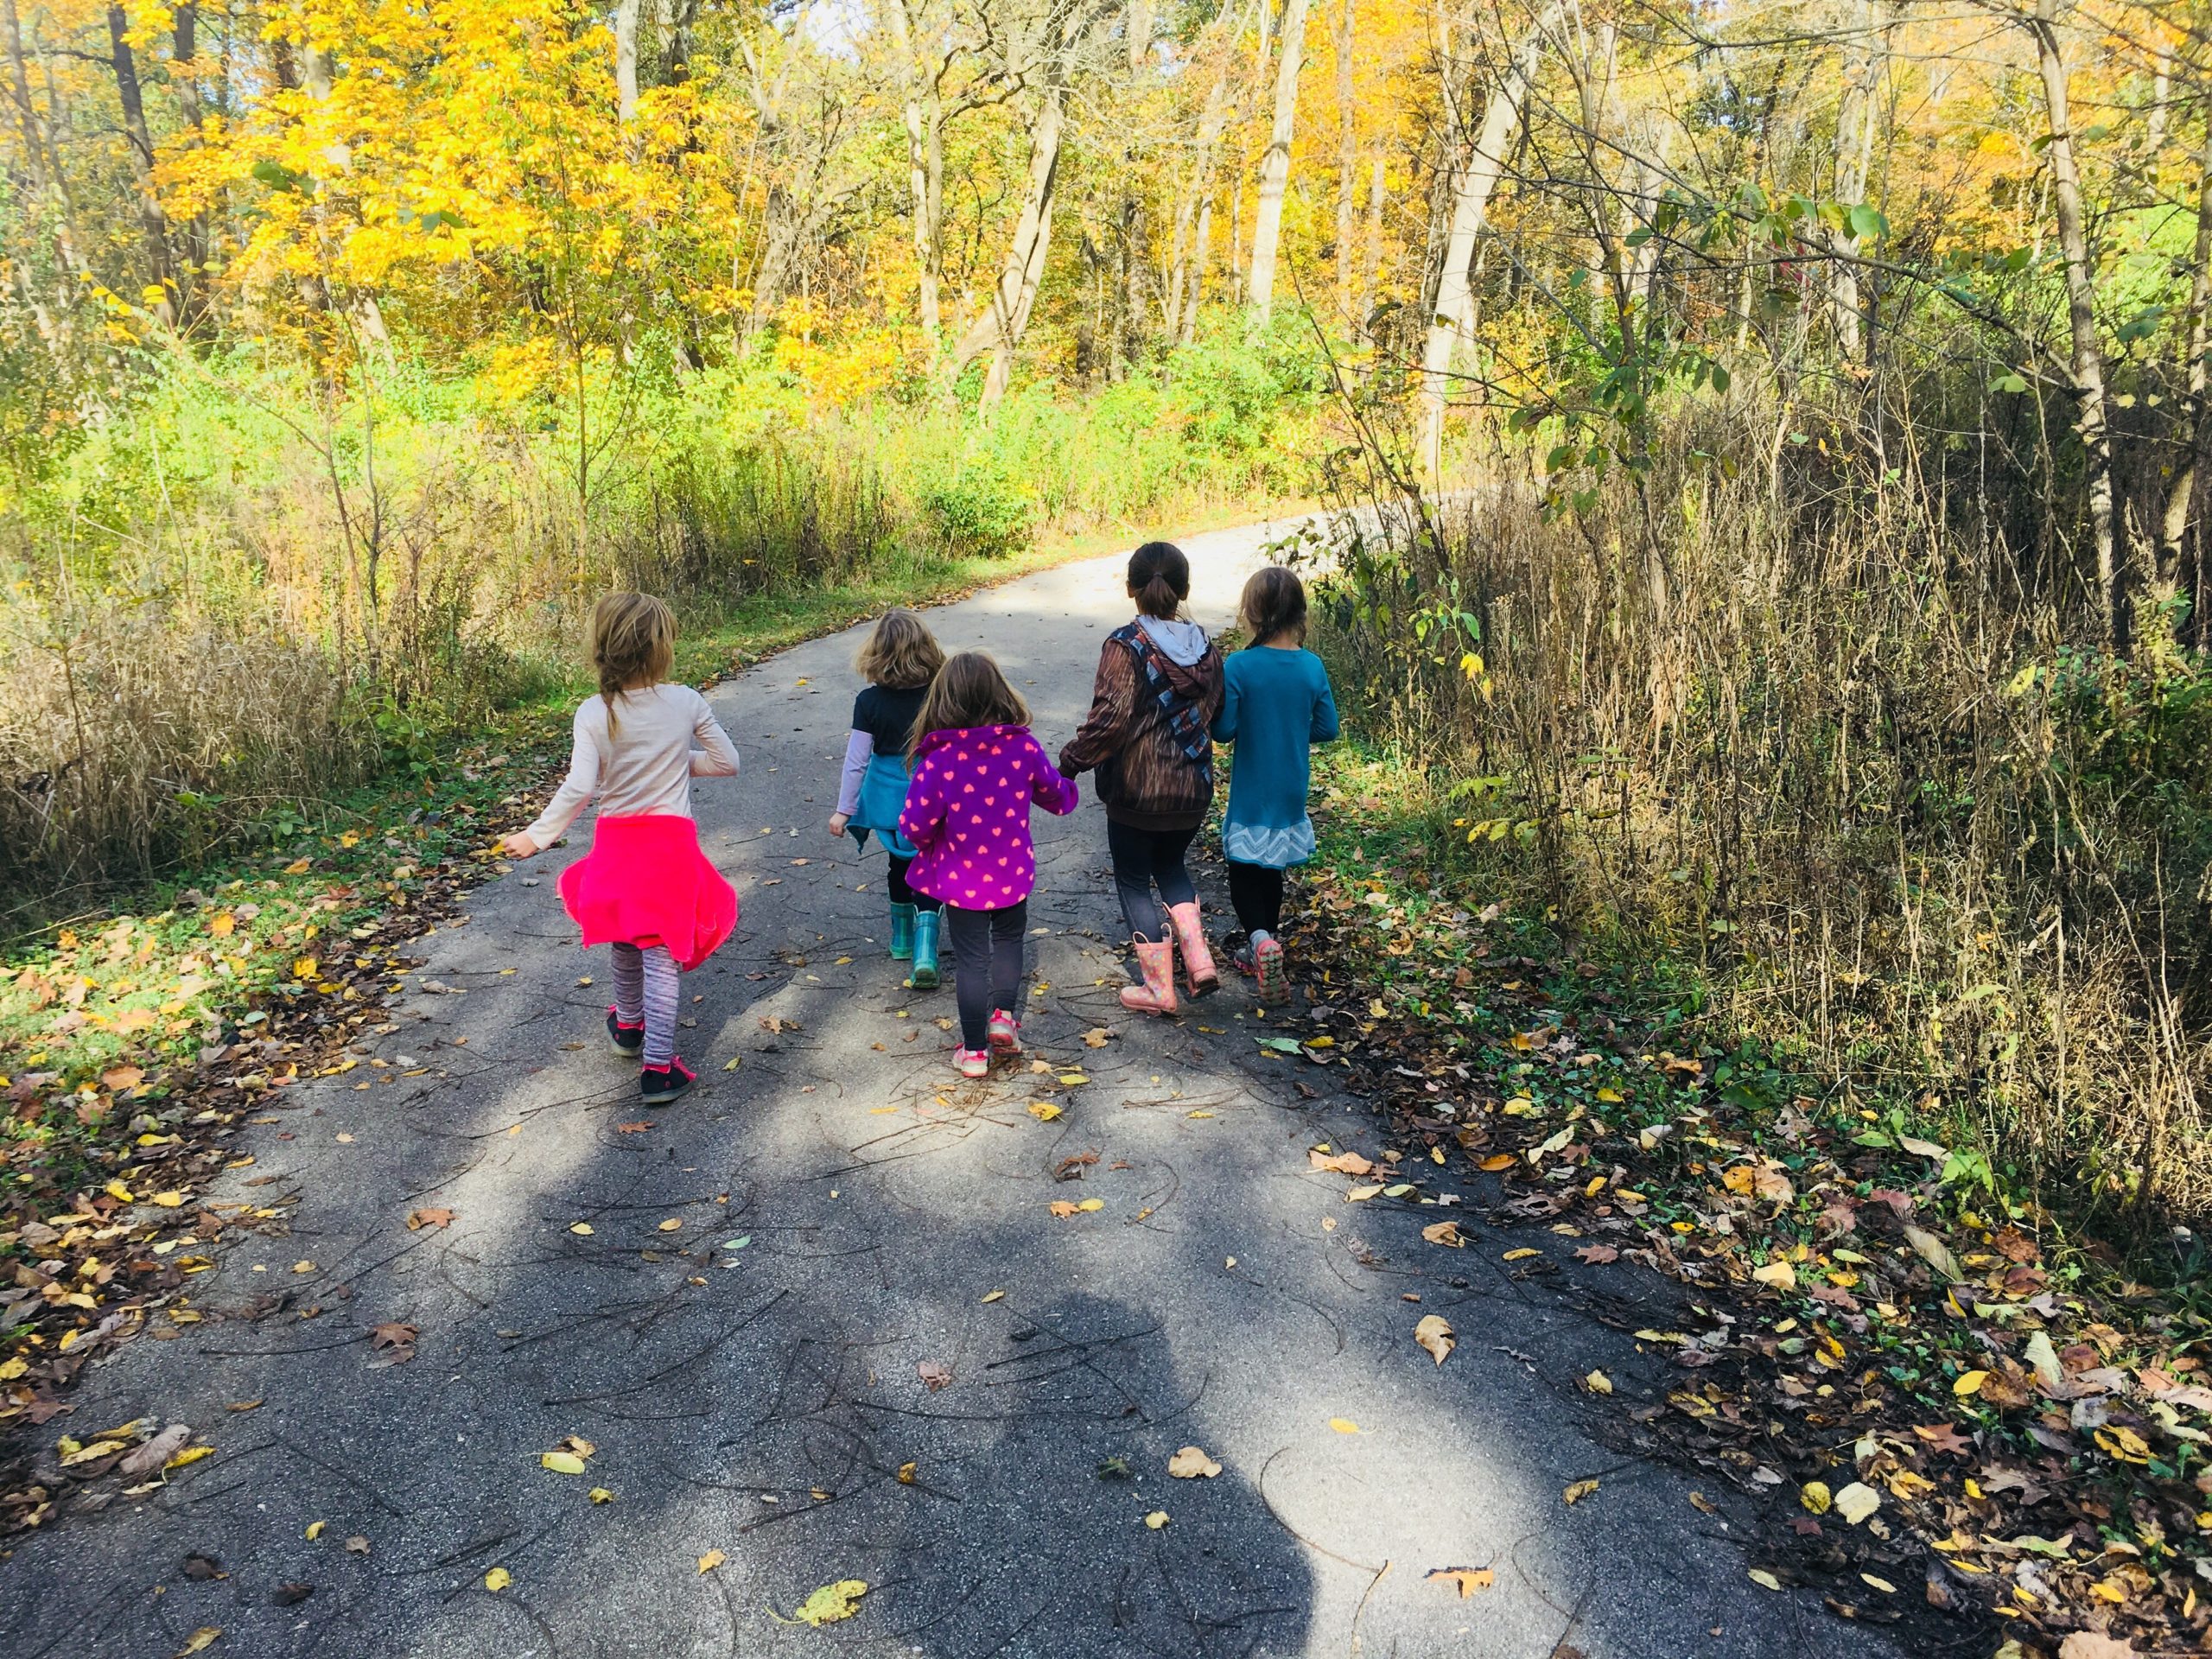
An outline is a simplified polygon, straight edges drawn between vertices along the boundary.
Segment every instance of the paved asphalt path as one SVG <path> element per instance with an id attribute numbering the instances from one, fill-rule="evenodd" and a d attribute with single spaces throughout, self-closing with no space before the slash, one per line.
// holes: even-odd
<path id="1" fill-rule="evenodd" d="M 1336 1093 L 1334 1070 L 1262 1054 L 1255 1008 L 1239 984 L 1170 1024 L 1124 1014 L 1099 810 L 1043 818 L 1027 1039 L 1074 1087 L 1021 1070 L 965 1085 L 950 1071 L 951 992 L 910 993 L 885 955 L 884 865 L 826 836 L 853 692 L 857 630 L 784 653 L 713 693 L 744 769 L 696 791 L 705 848 L 741 892 L 737 938 L 686 985 L 683 1046 L 702 1080 L 688 1102 L 641 1111 L 631 1072 L 601 1046 L 607 963 L 579 951 L 553 880 L 586 833 L 475 893 L 467 925 L 439 929 L 390 1033 L 362 1046 L 358 1071 L 288 1092 L 244 1145 L 281 1184 L 225 1190 L 230 1200 L 298 1195 L 289 1237 L 232 1236 L 194 1291 L 211 1315 L 275 1288 L 294 1294 L 283 1316 L 210 1320 L 130 1347 L 92 1374 L 48 1436 L 149 1414 L 191 1423 L 219 1448 L 157 1496 L 22 1539 L 0 1572 L 0 1656 L 164 1659 L 208 1625 L 221 1655 L 597 1659 L 843 1652 L 868 1656 L 1759 1656 L 1891 1653 L 1872 1633 L 1749 1582 L 1741 1514 L 1693 1508 L 1690 1480 L 1604 1448 L 1572 1381 L 1602 1363 L 1623 1383 L 1610 1414 L 1661 1380 L 1629 1341 L 1503 1275 L 1500 1241 L 1470 1218 L 1464 1252 L 1419 1240 L 1438 1211 L 1344 1200 L 1345 1181 L 1306 1167 L 1316 1140 L 1374 1147 L 1363 1108 Z M 1055 749 L 1082 715 L 1100 640 L 1128 614 L 1115 560 L 1036 575 L 933 613 L 943 643 L 996 652 Z M 1218 626 L 1275 525 L 1193 537 L 1199 615 Z M 817 1586 L 851 1578 L 870 1586 L 855 1618 L 819 1630 L 785 1622 Z M 1412 1340 L 1422 1313 L 1449 1318 L 1460 1345 L 1440 1370 Z M 596 1446 L 582 1478 L 544 1471 L 538 1456 L 573 1433 Z M 388 1364 L 368 1333 L 385 1320 L 419 1326 L 416 1357 Z M 1169 1479 L 1165 1465 L 1186 1444 L 1219 1461 L 1215 1478 Z M 1491 1568 L 1496 1586 L 1463 1600 L 1428 1572 Z M 179 1569 L 188 1551 L 217 1556 L 230 1576 L 194 1581 Z M 448 1229 L 405 1230 L 410 1208 L 454 1210 Z M 1055 1183 L 1055 1165 L 1094 1152 L 1080 1182 Z M 1568 1508 L 1561 1489 L 1595 1474 L 1600 1491 Z M 1045 1122 L 1026 1109 L 1048 1093 L 1065 1113 Z M 1103 1205 L 1055 1219 L 1054 1199 Z"/>

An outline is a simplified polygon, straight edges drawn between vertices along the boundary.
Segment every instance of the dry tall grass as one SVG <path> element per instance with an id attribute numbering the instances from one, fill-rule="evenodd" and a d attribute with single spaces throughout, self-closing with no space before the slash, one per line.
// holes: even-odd
<path id="1" fill-rule="evenodd" d="M 1673 430 L 1642 491 L 1618 474 L 1592 512 L 1547 519 L 1527 476 L 1505 460 L 1440 518 L 1356 541 L 1325 588 L 1320 636 L 1373 719 L 1460 780 L 1451 816 L 1474 853 L 1541 885 L 1566 925 L 1701 970 L 1714 1030 L 1773 1037 L 1859 1100 L 1914 1098 L 2045 1192 L 2133 1219 L 2212 1215 L 2212 927 L 2205 874 L 2212 842 L 2212 683 L 2202 658 L 2155 639 L 2124 664 L 2069 643 L 2081 630 L 2018 580 L 2005 548 L 1947 528 L 1937 492 L 1910 479 L 1799 506 L 1779 468 L 1725 473 L 1694 457 L 1757 453 L 1772 442 L 1772 412 L 1752 410 Z"/>

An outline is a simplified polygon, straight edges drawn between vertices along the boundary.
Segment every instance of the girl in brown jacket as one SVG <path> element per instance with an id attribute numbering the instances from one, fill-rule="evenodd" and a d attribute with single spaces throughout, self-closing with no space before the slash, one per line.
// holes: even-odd
<path id="1" fill-rule="evenodd" d="M 1108 841 L 1118 893 L 1143 981 L 1122 991 L 1122 1002 L 1132 1010 L 1172 1014 L 1177 1007 L 1173 954 L 1179 944 L 1191 995 L 1205 995 L 1218 986 L 1185 855 L 1210 810 L 1215 778 L 1210 728 L 1224 698 L 1224 659 L 1202 627 L 1178 615 L 1191 590 L 1189 560 L 1174 544 L 1156 541 L 1140 547 L 1129 560 L 1127 588 L 1139 611 L 1135 620 L 1109 636 L 1102 649 L 1090 714 L 1059 756 L 1059 770 L 1071 778 L 1096 768 L 1097 794 L 1109 818 Z"/>

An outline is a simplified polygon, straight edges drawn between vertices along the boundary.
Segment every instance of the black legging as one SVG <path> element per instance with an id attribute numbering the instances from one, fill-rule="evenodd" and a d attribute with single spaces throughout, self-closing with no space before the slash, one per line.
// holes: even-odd
<path id="1" fill-rule="evenodd" d="M 1249 933 L 1264 931 L 1272 935 L 1279 931 L 1286 875 L 1282 869 L 1233 861 L 1228 862 L 1230 892 L 1239 924 Z"/>
<path id="2" fill-rule="evenodd" d="M 894 855 L 890 857 L 888 880 L 890 902 L 895 905 L 912 905 L 919 912 L 934 912 L 940 907 L 938 899 L 912 890 L 906 879 L 913 860 Z"/>
<path id="3" fill-rule="evenodd" d="M 956 995 L 963 1049 L 978 1050 L 986 1047 L 989 1014 L 997 1008 L 1018 1014 L 1027 922 L 1027 899 L 995 911 L 972 911 L 946 905 L 947 925 L 954 950 Z"/>
<path id="4" fill-rule="evenodd" d="M 1154 886 L 1168 907 L 1189 902 L 1196 899 L 1196 889 L 1185 861 L 1185 852 L 1198 832 L 1197 828 L 1170 830 L 1146 830 L 1109 820 L 1108 843 L 1117 892 L 1126 921 L 1133 934 L 1154 944 L 1167 937 L 1161 906 L 1152 897 Z"/>

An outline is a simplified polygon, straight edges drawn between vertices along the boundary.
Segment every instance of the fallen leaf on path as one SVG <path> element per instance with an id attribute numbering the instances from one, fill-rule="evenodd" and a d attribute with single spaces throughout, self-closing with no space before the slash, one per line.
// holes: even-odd
<path id="1" fill-rule="evenodd" d="M 193 1432 L 188 1424 L 172 1424 L 123 1458 L 118 1465 L 118 1471 L 124 1476 L 136 1476 L 147 1473 L 161 1466 L 184 1447 Z"/>
<path id="2" fill-rule="evenodd" d="M 1771 1572 L 1763 1569 L 1751 1569 L 1748 1575 L 1751 1581 L 1770 1591 L 1779 1591 L 1783 1587 L 1779 1579 Z"/>
<path id="3" fill-rule="evenodd" d="M 1179 1450 L 1168 1459 L 1167 1471 L 1171 1477 L 1180 1479 L 1217 1477 L 1223 1467 L 1197 1446 L 1187 1446 Z"/>
<path id="4" fill-rule="evenodd" d="M 1357 1423 L 1350 1419 L 1336 1417 L 1328 1420 L 1328 1427 L 1340 1434 L 1357 1434 L 1360 1431 Z"/>
<path id="5" fill-rule="evenodd" d="M 271 1601 L 277 1606 L 293 1606 L 308 1599 L 314 1592 L 314 1585 L 302 1581 L 287 1581 L 279 1583 L 271 1592 Z"/>
<path id="6" fill-rule="evenodd" d="M 1512 1167 L 1516 1160 L 1513 1155 L 1509 1154 L 1497 1154 L 1483 1159 L 1478 1166 L 1485 1173 L 1498 1173 Z"/>
<path id="7" fill-rule="evenodd" d="M 556 1451 L 541 1453 L 541 1465 L 550 1471 L 572 1476 L 580 1476 L 586 1472 L 586 1465 L 583 1459 L 570 1452 Z"/>
<path id="8" fill-rule="evenodd" d="M 1572 1483 L 1564 1489 L 1562 1496 L 1565 1503 L 1570 1506 L 1593 1494 L 1600 1488 L 1599 1478 L 1592 1478 Z"/>
<path id="9" fill-rule="evenodd" d="M 683 1226 L 683 1219 L 677 1217 L 671 1217 L 662 1220 L 658 1225 L 658 1230 L 664 1233 L 678 1230 Z"/>
<path id="10" fill-rule="evenodd" d="M 725 1563 L 728 1558 L 725 1552 L 719 1548 L 713 1548 L 696 1558 L 696 1570 L 698 1574 L 703 1574 L 717 1568 Z"/>
<path id="11" fill-rule="evenodd" d="M 510 1586 L 512 1581 L 511 1573 L 503 1567 L 494 1567 L 486 1573 L 483 1581 L 485 1588 L 489 1592 L 496 1593 L 503 1591 Z"/>
<path id="12" fill-rule="evenodd" d="M 220 1627 L 205 1626 L 194 1630 L 177 1651 L 177 1659 L 184 1659 L 184 1656 L 200 1653 L 213 1643 L 222 1634 Z"/>
<path id="13" fill-rule="evenodd" d="M 1088 1084 L 1090 1080 L 1086 1075 L 1077 1071 L 1058 1075 L 1057 1081 L 1065 1086 L 1075 1086 Z"/>
<path id="14" fill-rule="evenodd" d="M 1620 1251 L 1615 1247 L 1601 1244 L 1592 1244 L 1579 1248 L 1573 1253 L 1578 1259 L 1592 1265 L 1608 1265 L 1618 1260 Z"/>
<path id="15" fill-rule="evenodd" d="M 353 1535 L 345 1539 L 344 1548 L 348 1553 L 366 1555 L 371 1553 L 372 1546 L 368 1538 L 362 1535 Z"/>
<path id="16" fill-rule="evenodd" d="M 1897 1591 L 1896 1584 L 1869 1573 L 1861 1572 L 1860 1576 L 1862 1580 L 1878 1592 L 1886 1594 L 1895 1594 Z"/>
<path id="17" fill-rule="evenodd" d="M 650 1129 L 655 1125 L 650 1121 L 640 1120 L 617 1125 L 618 1133 L 627 1134 L 641 1133 Z"/>
<path id="18" fill-rule="evenodd" d="M 1317 1149 L 1309 1151 L 1309 1165 L 1314 1170 L 1357 1176 L 1372 1174 L 1376 1166 L 1357 1154 L 1347 1153 L 1331 1155 Z"/>
<path id="19" fill-rule="evenodd" d="M 1438 1569 L 1431 1571 L 1427 1576 L 1427 1581 L 1440 1581 L 1456 1586 L 1459 1599 L 1464 1599 L 1480 1591 L 1487 1591 L 1494 1586 L 1494 1572 L 1491 1568 L 1478 1569 Z"/>
<path id="20" fill-rule="evenodd" d="M 899 1465 L 895 1477 L 899 1484 L 912 1485 L 916 1484 L 917 1478 L 918 1464 L 913 1461 L 909 1461 Z"/>
<path id="21" fill-rule="evenodd" d="M 595 1230 L 590 1223 L 579 1222 L 571 1224 L 569 1230 L 572 1234 L 581 1236 L 590 1236 L 595 1235 Z"/>
<path id="22" fill-rule="evenodd" d="M 410 1231 L 419 1230 L 426 1227 L 442 1229 L 448 1227 L 455 1218 L 457 1212 L 450 1208 L 423 1208 L 410 1211 L 406 1219 L 406 1224 Z"/>
<path id="23" fill-rule="evenodd" d="M 615 1494 L 612 1490 L 602 1487 L 595 1487 L 589 1490 L 588 1497 L 593 1504 L 604 1504 L 613 1501 Z"/>
<path id="24" fill-rule="evenodd" d="M 1816 1480 L 1807 1482 L 1801 1489 L 1800 1503 L 1810 1515 L 1820 1516 L 1828 1512 L 1833 1503 L 1833 1495 L 1829 1487 L 1824 1483 Z"/>
<path id="25" fill-rule="evenodd" d="M 1796 1277 L 1793 1265 L 1786 1261 L 1774 1261 L 1754 1269 L 1751 1276 L 1756 1282 L 1784 1291 L 1794 1290 L 1796 1287 Z"/>
<path id="26" fill-rule="evenodd" d="M 233 1413 L 242 1413 L 256 1409 L 264 1403 L 265 1396 L 251 1400 L 229 1403 L 226 1409 Z"/>
<path id="27" fill-rule="evenodd" d="M 799 1622 L 816 1627 L 849 1618 L 857 1611 L 859 1601 L 869 1588 L 865 1580 L 849 1580 L 817 1588 L 795 1611 L 794 1618 Z"/>
<path id="28" fill-rule="evenodd" d="M 1446 1220 L 1421 1229 L 1421 1236 L 1425 1241 L 1441 1246 L 1456 1249 L 1464 1248 L 1465 1241 L 1459 1233 L 1455 1222 Z"/>
<path id="29" fill-rule="evenodd" d="M 1050 1122 L 1063 1115 L 1063 1109 L 1058 1103 L 1040 1100 L 1030 1102 L 1027 1109 L 1029 1115 L 1043 1122 Z"/>
<path id="30" fill-rule="evenodd" d="M 2128 1643 L 2098 1632 L 2078 1630 L 2068 1635 L 2059 1648 L 2059 1659 L 2139 1659 L 2139 1650 Z"/>
<path id="31" fill-rule="evenodd" d="M 940 1361 L 926 1360 L 918 1363 L 917 1369 L 918 1376 L 932 1392 L 950 1385 L 954 1378 L 952 1371 Z"/>
<path id="32" fill-rule="evenodd" d="M 1882 1500 L 1879 1493 L 1864 1483 L 1853 1481 L 1834 1493 L 1833 1504 L 1835 1511 L 1853 1526 L 1862 1523 L 1880 1510 Z"/>
<path id="33" fill-rule="evenodd" d="M 1613 1383 L 1602 1370 L 1594 1370 L 1584 1378 L 1585 1388 L 1591 1393 L 1608 1396 L 1614 1392 Z"/>
<path id="34" fill-rule="evenodd" d="M 1537 1256 L 1541 1253 L 1534 1248 L 1522 1247 L 1504 1253 L 1501 1259 L 1504 1262 L 1510 1262 Z"/>
<path id="35" fill-rule="evenodd" d="M 1954 1382 L 1952 1390 L 1955 1396 L 1967 1397 L 1979 1394 L 1989 1374 L 1986 1370 L 1971 1370 L 1961 1374 Z"/>
<path id="36" fill-rule="evenodd" d="M 1433 1357 L 1440 1368 L 1456 1346 L 1456 1336 L 1451 1325 L 1440 1315 L 1431 1314 L 1420 1320 L 1414 1330 L 1414 1341 Z"/>
<path id="37" fill-rule="evenodd" d="M 1144 1523 L 1149 1529 L 1156 1531 L 1164 1528 L 1169 1523 L 1170 1518 L 1169 1514 L 1164 1510 L 1155 1510 L 1147 1514 L 1144 1518 Z"/>
<path id="38" fill-rule="evenodd" d="M 995 1303 L 1003 1299 L 1006 1293 L 1001 1289 L 995 1289 L 985 1294 L 981 1300 L 983 1304 Z"/>
<path id="39" fill-rule="evenodd" d="M 1114 1033 L 1106 1028 L 1099 1027 L 1084 1033 L 1083 1039 L 1087 1046 L 1095 1049 L 1105 1046 Z"/>
<path id="40" fill-rule="evenodd" d="M 1371 1184 L 1355 1186 L 1348 1189 L 1344 1195 L 1348 1202 L 1366 1202 L 1385 1191 L 1382 1184 Z"/>
<path id="41" fill-rule="evenodd" d="M 312 1541 L 317 1539 L 327 1528 L 327 1521 L 318 1520 L 312 1522 L 305 1529 L 303 1535 L 307 1541 Z"/>

